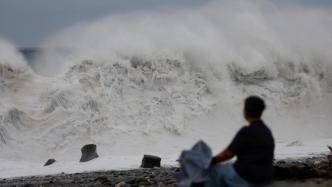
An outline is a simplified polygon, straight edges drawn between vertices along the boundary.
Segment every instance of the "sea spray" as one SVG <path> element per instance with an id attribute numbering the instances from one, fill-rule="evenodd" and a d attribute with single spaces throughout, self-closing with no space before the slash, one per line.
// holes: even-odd
<path id="1" fill-rule="evenodd" d="M 89 143 L 102 144 L 113 153 L 132 152 L 142 150 L 144 146 L 151 149 L 162 137 L 191 139 L 192 123 L 201 116 L 207 116 L 217 108 L 223 108 L 217 117 L 221 124 L 216 128 L 210 124 L 210 120 L 201 123 L 199 127 L 200 131 L 218 131 L 224 136 L 231 136 L 227 132 L 234 127 L 235 122 L 231 123 L 225 122 L 231 112 L 237 111 L 237 117 L 241 118 L 242 101 L 246 96 L 254 94 L 264 97 L 268 104 L 267 118 L 275 122 L 285 118 L 284 114 L 294 111 L 304 111 L 300 117 L 288 115 L 293 119 L 286 127 L 283 123 L 274 125 L 276 135 L 295 139 L 309 136 L 326 137 L 332 128 L 328 124 L 332 118 L 328 114 L 332 88 L 331 67 L 331 55 L 329 51 L 332 47 L 331 26 L 331 13 L 324 9 L 288 8 L 282 9 L 260 1 L 210 2 L 204 6 L 184 11 L 175 10 L 117 15 L 86 23 L 75 25 L 56 34 L 45 42 L 45 50 L 33 67 L 34 73 L 10 44 L 4 44 L 1 51 L 11 51 L 0 54 L 5 59 L 0 62 L 2 66 L 0 112 L 0 145 L 5 149 L 0 154 L 3 158 L 35 159 L 52 154 L 63 156 L 65 151 L 73 154 L 74 148 Z M 303 121 L 314 122 L 316 119 L 321 123 L 314 127 L 307 124 L 303 134 L 294 134 L 303 128 Z M 175 143 L 169 141 L 161 149 L 168 151 L 175 147 Z M 319 103 L 327 104 L 314 110 L 310 112 Z M 28 155 L 23 153 L 32 149 Z M 113 150 L 116 146 L 122 150 Z"/>

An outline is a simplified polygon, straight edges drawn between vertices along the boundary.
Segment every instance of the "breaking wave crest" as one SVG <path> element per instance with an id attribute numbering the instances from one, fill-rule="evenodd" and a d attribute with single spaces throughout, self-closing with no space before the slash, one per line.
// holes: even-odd
<path id="1" fill-rule="evenodd" d="M 1 103 L 5 106 L 18 98 L 23 99 L 31 98 L 36 102 L 31 106 L 26 106 L 27 103 L 18 103 L 11 108 L 3 109 L 0 115 L 0 144 L 16 144 L 20 142 L 24 142 L 25 136 L 17 136 L 21 133 L 33 135 L 34 139 L 28 140 L 36 145 L 44 145 L 51 150 L 61 149 L 77 141 L 107 143 L 114 141 L 114 136 L 124 134 L 137 133 L 146 134 L 167 132 L 180 135 L 185 129 L 187 122 L 195 116 L 206 112 L 211 108 L 213 103 L 210 98 L 207 83 L 199 72 L 190 71 L 190 65 L 178 59 L 161 58 L 151 59 L 136 58 L 126 59 L 126 63 L 110 62 L 98 62 L 91 60 L 85 60 L 71 67 L 61 78 L 51 79 L 45 79 L 43 83 L 31 81 L 28 89 L 18 90 L 7 98 L 7 102 Z M 29 91 L 37 88 L 39 93 Z"/>
<path id="2" fill-rule="evenodd" d="M 108 144 L 119 136 L 138 133 L 142 135 L 165 133 L 180 135 L 188 128 L 188 122 L 200 115 L 206 114 L 221 102 L 236 103 L 247 95 L 254 94 L 260 95 L 281 108 L 283 106 L 305 103 L 310 103 L 310 98 L 316 99 L 331 88 L 328 69 L 319 65 L 312 67 L 301 64 L 297 66 L 292 63 L 275 63 L 273 69 L 277 72 L 270 72 L 266 69 L 262 68 L 253 71 L 249 71 L 235 63 L 230 63 L 227 67 L 227 75 L 222 78 L 211 69 L 198 69 L 190 62 L 181 57 L 176 59 L 167 57 L 145 58 L 132 57 L 113 62 L 102 62 L 90 60 L 85 60 L 70 67 L 63 76 L 51 79 L 45 79 L 41 83 L 30 80 L 28 87 L 18 89 L 1 102 L 2 108 L 0 115 L 0 144 L 3 146 L 7 144 L 17 144 L 24 141 L 31 134 L 35 138 L 28 140 L 37 146 L 43 145 L 49 150 L 60 150 L 76 142 L 92 142 Z M 30 98 L 34 100 L 33 104 L 28 103 L 12 102 L 18 99 L 24 100 Z M 225 86 L 228 90 L 218 89 Z M 33 73 L 34 79 L 39 76 Z M 14 76 L 10 79 L 20 78 Z M 27 136 L 19 135 L 23 133 Z M 1 86 L 6 89 L 5 85 Z"/>

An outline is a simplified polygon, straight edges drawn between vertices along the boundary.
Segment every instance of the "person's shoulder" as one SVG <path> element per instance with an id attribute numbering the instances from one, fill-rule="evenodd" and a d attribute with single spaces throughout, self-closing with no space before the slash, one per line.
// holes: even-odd
<path id="1" fill-rule="evenodd" d="M 262 125 L 264 134 L 265 134 L 272 137 L 273 139 L 273 135 L 272 131 L 268 125 L 265 124 L 267 123 L 261 122 L 264 124 Z"/>
<path id="2" fill-rule="evenodd" d="M 239 131 L 243 131 L 248 130 L 249 126 L 247 125 L 245 125 L 241 127 Z"/>
<path id="3" fill-rule="evenodd" d="M 266 123 L 262 120 L 260 120 L 256 122 L 255 123 L 254 125 L 250 125 L 251 127 L 255 127 L 260 129 L 264 128 L 262 129 L 269 129 L 268 125 L 266 125 Z"/>
<path id="4" fill-rule="evenodd" d="M 239 129 L 238 134 L 244 134 L 248 132 L 249 130 L 249 126 L 245 125 L 246 126 L 243 126 Z"/>
<path id="5" fill-rule="evenodd" d="M 263 121 L 261 122 L 263 127 L 269 131 L 271 131 L 270 127 Z"/>

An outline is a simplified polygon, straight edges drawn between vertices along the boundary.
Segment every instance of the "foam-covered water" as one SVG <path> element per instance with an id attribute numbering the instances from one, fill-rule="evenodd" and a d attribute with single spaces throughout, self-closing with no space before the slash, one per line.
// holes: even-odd
<path id="1" fill-rule="evenodd" d="M 329 138 L 331 130 L 332 61 L 330 52 L 332 41 L 331 13 L 322 9 L 309 10 L 295 9 L 280 10 L 270 4 L 241 2 L 237 3 L 210 3 L 194 10 L 142 13 L 131 15 L 119 15 L 89 23 L 74 26 L 58 34 L 45 43 L 48 48 L 33 66 L 33 70 L 11 44 L 4 41 L 0 41 L 0 136 L 1 158 L 33 160 L 55 155 L 72 159 L 70 154 L 79 154 L 70 149 L 77 148 L 86 143 L 95 143 L 109 149 L 108 153 L 120 154 L 131 154 L 138 150 L 171 152 L 180 149 L 178 142 L 185 142 L 197 138 L 210 139 L 216 146 L 219 142 L 217 136 L 224 136 L 225 140 L 231 137 L 242 122 L 241 112 L 243 98 L 252 94 L 263 96 L 268 104 L 266 119 L 270 122 L 278 141 L 321 138 Z"/>

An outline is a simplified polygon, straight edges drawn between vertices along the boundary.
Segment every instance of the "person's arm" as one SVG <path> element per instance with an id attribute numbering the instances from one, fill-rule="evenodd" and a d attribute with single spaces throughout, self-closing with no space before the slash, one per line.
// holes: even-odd
<path id="1" fill-rule="evenodd" d="M 245 139 L 246 137 L 245 132 L 246 128 L 243 128 L 239 130 L 232 141 L 228 147 L 218 154 L 212 158 L 211 165 L 222 162 L 226 161 L 234 157 L 239 151 L 239 150 L 243 149 L 243 147 L 246 141 Z"/>
<path id="2" fill-rule="evenodd" d="M 234 153 L 227 148 L 225 149 L 221 152 L 215 156 L 214 156 L 212 160 L 211 165 L 215 165 L 214 164 L 226 161 L 234 157 Z"/>

